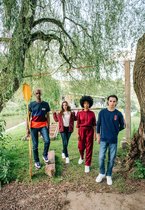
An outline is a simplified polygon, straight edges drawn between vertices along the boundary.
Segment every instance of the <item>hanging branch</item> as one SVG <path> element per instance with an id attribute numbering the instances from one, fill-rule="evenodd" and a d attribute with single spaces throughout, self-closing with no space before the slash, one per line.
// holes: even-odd
<path id="1" fill-rule="evenodd" d="M 77 49 L 77 45 L 76 47 L 75 43 L 71 37 L 66 31 L 64 28 L 62 23 L 60 23 L 62 22 L 53 18 L 42 18 L 40 19 L 39 19 L 33 22 L 33 27 L 34 27 L 39 24 L 47 22 L 45 23 L 52 23 L 59 27 L 62 31 L 69 39 L 73 45 L 75 49 Z"/>
<path id="2" fill-rule="evenodd" d="M 62 56 L 67 63 L 68 63 L 70 68 L 72 67 L 72 64 L 70 62 L 70 57 L 69 59 L 63 51 L 64 43 L 63 45 L 63 40 L 59 37 L 54 34 L 45 34 L 45 33 L 41 31 L 38 31 L 34 32 L 31 36 L 31 42 L 35 42 L 34 41 L 39 39 L 44 41 L 48 41 L 49 43 L 53 40 L 54 40 L 58 41 L 60 46 L 59 49 L 59 54 L 62 55 Z"/>
<path id="3" fill-rule="evenodd" d="M 87 28 L 78 23 L 71 19 L 67 17 L 64 18 L 70 21 L 84 30 L 82 31 L 86 31 L 84 32 L 86 33 L 88 37 L 92 38 L 89 34 Z"/>
<path id="4" fill-rule="evenodd" d="M 66 15 L 65 6 L 65 0 L 61 0 L 62 4 L 62 8 L 63 16 L 63 23 L 64 25 Z"/>

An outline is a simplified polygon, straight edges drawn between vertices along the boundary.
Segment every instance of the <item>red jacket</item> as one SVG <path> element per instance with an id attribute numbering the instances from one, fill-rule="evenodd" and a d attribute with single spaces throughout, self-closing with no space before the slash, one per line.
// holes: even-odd
<path id="1" fill-rule="evenodd" d="M 53 117 L 56 123 L 57 121 L 59 124 L 59 132 L 64 132 L 64 127 L 63 123 L 62 114 L 60 113 L 57 114 L 56 112 L 53 113 Z M 78 120 L 77 119 L 76 114 L 75 116 L 75 112 L 71 112 L 69 126 L 69 132 L 73 132 L 74 126 L 74 121 Z"/>
<path id="2" fill-rule="evenodd" d="M 77 128 L 84 127 L 92 127 L 96 126 L 96 118 L 94 112 L 90 110 L 86 111 L 83 110 L 77 113 Z"/>

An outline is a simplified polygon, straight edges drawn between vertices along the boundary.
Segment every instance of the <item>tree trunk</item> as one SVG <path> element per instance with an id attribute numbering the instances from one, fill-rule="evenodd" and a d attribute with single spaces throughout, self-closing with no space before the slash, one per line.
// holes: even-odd
<path id="1" fill-rule="evenodd" d="M 134 83 L 134 89 L 136 93 L 140 106 L 140 113 L 141 117 L 140 120 L 140 124 L 137 132 L 134 136 L 131 142 L 131 148 L 129 154 L 129 166 L 131 167 L 134 162 L 134 160 L 139 158 L 144 166 L 145 166 L 145 33 L 139 40 L 138 42 L 136 56 L 135 62 L 133 75 Z"/>
<path id="2" fill-rule="evenodd" d="M 23 0 L 22 3 L 21 10 L 12 36 L 12 40 L 11 40 L 9 53 L 8 58 L 8 64 L 6 68 L 1 71 L 0 84 L 1 82 L 0 91 L 0 112 L 1 112 L 5 104 L 13 95 L 18 88 L 19 88 L 23 78 L 23 74 L 25 66 L 25 61 L 26 53 L 30 45 L 31 33 L 32 25 L 33 23 L 37 0 Z"/>

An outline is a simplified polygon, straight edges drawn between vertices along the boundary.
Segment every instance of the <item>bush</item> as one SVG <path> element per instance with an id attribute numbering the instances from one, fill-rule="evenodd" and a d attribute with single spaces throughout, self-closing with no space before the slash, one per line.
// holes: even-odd
<path id="1" fill-rule="evenodd" d="M 136 160 L 135 163 L 135 167 L 133 173 L 132 172 L 132 177 L 136 179 L 144 179 L 145 177 L 145 168 L 141 162 L 141 160 Z"/>
<path id="2" fill-rule="evenodd" d="M 1 120 L 0 121 L 0 181 L 3 185 L 3 183 L 8 183 L 10 179 L 10 162 L 8 158 L 7 153 L 6 145 L 7 145 L 10 138 L 7 136 L 6 136 L 4 132 L 5 128 L 5 122 Z"/>

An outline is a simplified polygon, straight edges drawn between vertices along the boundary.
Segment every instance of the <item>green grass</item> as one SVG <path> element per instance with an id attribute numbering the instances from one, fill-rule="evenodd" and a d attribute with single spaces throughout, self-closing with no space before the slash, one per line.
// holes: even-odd
<path id="1" fill-rule="evenodd" d="M 54 150 L 55 152 L 56 164 L 56 173 L 54 177 L 53 178 L 49 178 L 44 172 L 44 168 L 45 164 L 43 162 L 42 158 L 43 148 L 44 144 L 42 139 L 40 137 L 39 142 L 39 154 L 42 165 L 42 167 L 40 170 L 36 170 L 33 163 L 33 182 L 38 182 L 44 180 L 48 180 L 48 179 L 52 182 L 57 184 L 63 181 L 70 182 L 76 182 L 82 177 L 84 177 L 84 165 L 78 165 L 79 153 L 77 144 L 78 144 L 76 132 L 77 132 L 75 128 L 75 132 L 72 135 L 70 139 L 68 150 L 69 150 L 70 162 L 69 166 L 65 164 L 61 157 L 62 147 L 62 142 L 59 134 L 58 138 L 56 140 L 52 140 L 50 146 L 50 150 Z M 14 180 L 24 182 L 29 182 L 29 152 L 28 141 L 23 141 L 22 139 L 25 135 L 25 126 L 21 126 L 16 129 L 10 132 L 9 135 L 11 136 L 11 140 L 8 145 L 7 147 L 8 151 L 8 157 L 10 158 L 11 162 L 11 180 Z M 99 146 L 96 141 L 94 143 L 93 155 L 92 162 L 91 171 L 89 175 L 94 180 L 97 175 L 99 171 L 98 154 L 99 156 Z M 124 157 L 126 153 L 120 148 L 120 142 L 123 138 L 125 135 L 125 131 L 121 131 L 119 135 L 118 154 L 118 156 L 122 158 Z M 120 187 L 120 191 L 124 191 L 124 183 L 123 185 L 124 180 L 117 178 L 114 185 Z M 121 180 L 123 181 L 117 181 L 119 180 L 117 179 Z M 121 182 L 122 184 L 119 183 Z"/>
<path id="2" fill-rule="evenodd" d="M 12 179 L 20 181 L 29 181 L 29 158 L 28 153 L 29 155 L 28 146 L 28 141 L 25 141 L 21 140 L 25 135 L 25 130 L 23 126 L 21 126 L 15 130 L 10 132 L 11 141 L 9 142 L 8 149 L 8 155 L 12 163 L 12 169 L 11 175 Z M 69 149 L 68 147 L 69 152 L 70 162 L 69 166 L 66 166 L 65 162 L 63 161 L 61 157 L 62 147 L 62 142 L 59 134 L 58 138 L 56 140 L 52 140 L 50 146 L 50 150 L 54 150 L 55 151 L 56 159 L 56 172 L 55 176 L 52 180 L 57 183 L 58 182 L 62 181 L 64 179 L 63 174 L 64 171 L 68 171 L 65 175 L 65 179 L 69 180 L 75 178 L 75 174 L 77 170 L 79 174 L 84 173 L 84 166 L 78 166 L 79 153 L 77 144 L 76 131 L 72 134 L 69 144 Z M 44 173 L 44 168 L 45 164 L 43 162 L 42 158 L 43 148 L 44 144 L 42 139 L 40 137 L 39 142 L 39 154 L 42 165 L 42 168 L 39 170 L 35 170 L 34 166 L 33 169 L 33 180 L 35 181 L 43 179 L 48 178 Z M 97 170 L 98 168 L 98 161 L 99 145 L 97 145 L 97 142 L 94 142 L 94 147 L 92 163 L 92 170 Z"/>
<path id="3" fill-rule="evenodd" d="M 79 154 L 77 143 L 76 132 L 74 132 L 71 137 L 69 144 L 69 149 L 70 163 L 67 167 L 61 157 L 62 146 L 62 142 L 60 136 L 55 140 L 51 141 L 50 148 L 50 150 L 54 150 L 55 151 L 56 159 L 56 172 L 55 177 L 51 180 L 56 183 L 63 181 L 64 179 L 68 181 L 72 181 L 80 178 L 84 173 L 84 165 L 79 166 L 78 164 Z M 29 155 L 28 146 L 28 141 L 23 141 L 21 140 L 25 133 L 24 127 L 19 127 L 18 129 L 12 132 L 11 131 L 10 137 L 11 135 L 11 141 L 8 146 L 8 155 L 12 163 L 12 167 L 11 176 L 12 180 L 23 181 L 29 181 L 29 158 L 28 153 Z M 42 165 L 42 167 L 40 170 L 36 170 L 34 166 L 33 169 L 33 181 L 40 181 L 44 179 L 48 179 L 47 174 L 46 176 L 44 172 L 44 168 L 45 164 L 43 162 L 42 158 L 43 148 L 44 144 L 42 139 L 40 137 L 39 142 L 39 154 Z M 98 164 L 99 146 L 96 141 L 95 143 L 94 141 L 94 146 L 91 171 L 92 176 L 93 174 L 97 175 L 99 166 Z"/>

